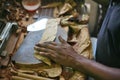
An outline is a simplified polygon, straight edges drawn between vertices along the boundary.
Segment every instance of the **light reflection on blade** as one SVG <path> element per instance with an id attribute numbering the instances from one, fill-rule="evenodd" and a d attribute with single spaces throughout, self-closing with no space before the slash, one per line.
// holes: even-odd
<path id="1" fill-rule="evenodd" d="M 38 21 L 32 24 L 28 25 L 27 30 L 28 31 L 37 31 L 42 30 L 46 28 L 46 23 L 47 25 L 48 18 L 43 18 Z"/>

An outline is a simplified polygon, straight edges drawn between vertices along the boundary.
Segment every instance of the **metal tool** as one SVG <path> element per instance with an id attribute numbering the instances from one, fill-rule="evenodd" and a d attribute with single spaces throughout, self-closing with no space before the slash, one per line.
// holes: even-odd
<path id="1" fill-rule="evenodd" d="M 6 24 L 1 32 L 0 37 L 0 55 L 2 52 L 2 50 L 3 52 L 7 41 L 9 38 L 11 34 L 14 29 L 18 29 L 16 28 L 18 27 L 16 22 L 10 23 L 12 22 L 10 22 L 6 23 Z"/>
<path id="2" fill-rule="evenodd" d="M 35 58 L 34 55 L 34 48 L 35 44 L 37 44 L 40 40 L 42 37 L 43 32 L 44 34 L 44 30 L 39 30 L 41 31 L 35 31 L 29 32 L 25 39 L 18 50 L 17 51 L 13 56 L 12 59 L 14 61 L 17 63 L 26 64 L 36 64 L 41 63 L 41 61 Z M 58 36 L 60 36 L 65 40 L 67 40 L 67 32 L 62 28 L 60 27 L 62 26 L 58 26 L 56 37 L 55 42 L 59 43 Z"/>

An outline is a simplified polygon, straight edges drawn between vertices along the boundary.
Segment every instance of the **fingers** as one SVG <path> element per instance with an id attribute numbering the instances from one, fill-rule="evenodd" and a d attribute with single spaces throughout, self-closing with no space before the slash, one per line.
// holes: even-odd
<path id="1" fill-rule="evenodd" d="M 45 42 L 46 44 L 50 44 L 56 46 L 58 45 L 54 42 Z"/>
<path id="2" fill-rule="evenodd" d="M 57 62 L 59 59 L 58 55 L 59 56 L 57 53 L 52 54 L 54 53 L 48 53 L 40 52 L 39 54 L 42 56 L 44 56 L 52 60 L 53 62 L 54 60 L 57 64 Z"/>
<path id="3" fill-rule="evenodd" d="M 44 52 L 48 52 L 48 50 L 44 48 L 35 46 L 34 49 L 38 51 Z"/>
<path id="4" fill-rule="evenodd" d="M 35 46 L 34 49 L 40 52 L 51 53 L 56 53 L 56 51 L 49 48 L 39 47 L 40 46 Z"/>
<path id="5" fill-rule="evenodd" d="M 51 58 L 51 59 L 56 57 L 57 56 L 52 53 L 48 52 L 39 52 L 40 55 L 43 56 L 50 58 Z"/>
<path id="6" fill-rule="evenodd" d="M 40 43 L 36 44 L 36 47 L 45 48 L 55 50 L 57 45 L 55 42 L 47 42 L 43 43 L 42 44 Z"/>
<path id="7" fill-rule="evenodd" d="M 55 57 L 56 53 L 56 51 L 50 49 L 38 47 L 36 46 L 33 48 L 40 53 L 38 54 L 42 54 L 43 56 L 50 57 Z"/>

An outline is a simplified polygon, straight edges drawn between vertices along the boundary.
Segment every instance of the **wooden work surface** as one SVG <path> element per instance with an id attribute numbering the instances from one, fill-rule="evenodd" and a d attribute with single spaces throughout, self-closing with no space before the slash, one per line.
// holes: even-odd
<path id="1" fill-rule="evenodd" d="M 27 32 L 26 32 L 26 28 L 28 25 L 33 23 L 38 20 L 42 18 L 52 18 L 53 16 L 53 12 L 54 8 L 39 8 L 37 11 L 39 12 L 37 14 L 40 16 L 36 19 L 32 19 L 34 18 L 32 17 L 36 15 L 36 12 L 25 12 L 26 15 L 29 15 L 29 20 L 27 21 L 26 22 L 25 18 L 21 21 L 18 22 L 19 26 L 24 29 L 22 29 L 22 30 L 17 33 L 17 36 L 16 33 L 13 33 L 10 37 L 7 43 L 6 48 L 5 50 L 9 52 L 7 53 L 14 54 L 15 53 L 21 44 L 25 37 Z M 52 2 L 63 2 L 66 0 L 42 0 L 41 6 L 43 6 Z M 80 2 L 79 0 L 75 0 L 78 5 Z"/>
<path id="2" fill-rule="evenodd" d="M 17 62 L 28 63 L 30 62 L 30 64 L 33 63 L 41 63 L 36 59 L 35 59 L 33 55 L 34 51 L 34 47 L 36 43 L 38 43 L 42 35 L 43 31 L 44 30 L 40 31 L 32 32 L 28 32 L 23 29 L 22 28 L 19 32 L 19 29 L 17 33 L 12 33 L 12 34 L 7 42 L 6 48 L 5 50 L 10 54 L 12 54 L 12 60 L 16 60 Z M 39 8 L 38 10 L 39 14 L 39 18 L 34 21 L 35 20 L 31 21 L 31 20 L 36 13 L 34 13 L 28 12 L 29 15 L 30 13 L 30 19 L 27 21 L 23 20 L 22 23 L 22 24 L 20 23 L 19 25 L 22 25 L 21 28 L 25 27 L 23 28 L 27 27 L 27 25 L 31 24 L 37 20 L 38 20 L 45 17 L 46 19 L 46 17 L 48 18 L 53 17 L 53 10 L 55 9 L 51 8 L 47 8 L 43 9 Z M 50 3 L 52 0 L 49 0 L 48 2 L 45 0 L 43 0 L 42 6 L 44 4 Z M 57 34 L 62 33 L 63 37 L 64 36 L 64 32 L 58 31 L 59 33 Z M 26 55 L 27 54 L 32 54 L 32 56 Z M 0 71 L 0 72 L 2 75 L 3 73 L 1 73 L 1 70 Z"/>
<path id="3" fill-rule="evenodd" d="M 7 42 L 6 49 L 5 49 L 8 53 L 13 54 L 16 52 L 18 48 L 21 44 L 23 40 L 26 36 L 26 34 L 25 33 L 27 32 L 22 32 L 20 31 L 16 34 L 17 33 L 12 33 L 8 41 Z M 53 9 L 39 9 L 39 18 L 37 19 L 38 20 L 42 18 L 47 18 L 52 17 L 52 13 Z M 22 22 L 22 26 L 28 27 L 27 26 L 27 25 L 31 24 L 36 21 L 36 20 L 32 21 L 24 21 L 24 20 L 20 22 L 18 23 L 21 24 L 21 22 Z M 34 16 L 35 12 L 28 12 L 31 16 L 32 18 Z M 31 20 L 31 18 L 29 19 Z M 29 33 L 28 31 L 27 33 Z M 48 12 L 50 13 L 47 13 Z"/>

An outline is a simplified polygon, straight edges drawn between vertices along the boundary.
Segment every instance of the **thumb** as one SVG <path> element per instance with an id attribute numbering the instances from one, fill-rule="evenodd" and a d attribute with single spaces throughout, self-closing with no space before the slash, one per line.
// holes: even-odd
<path id="1" fill-rule="evenodd" d="M 66 44 L 67 43 L 61 36 L 57 37 L 59 38 L 59 40 L 62 44 Z"/>

